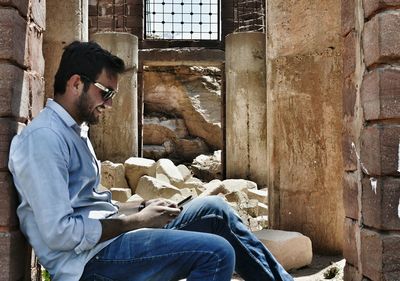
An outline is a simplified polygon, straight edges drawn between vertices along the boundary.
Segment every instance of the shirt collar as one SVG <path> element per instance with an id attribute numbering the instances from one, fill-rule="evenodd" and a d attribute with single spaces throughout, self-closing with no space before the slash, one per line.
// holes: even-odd
<path id="1" fill-rule="evenodd" d="M 55 100 L 49 98 L 47 101 L 46 106 L 47 107 L 54 111 L 63 121 L 66 125 L 74 129 L 81 137 L 86 138 L 87 138 L 89 127 L 84 123 L 80 126 L 79 126 L 69 113 L 58 103 L 54 101 Z"/>

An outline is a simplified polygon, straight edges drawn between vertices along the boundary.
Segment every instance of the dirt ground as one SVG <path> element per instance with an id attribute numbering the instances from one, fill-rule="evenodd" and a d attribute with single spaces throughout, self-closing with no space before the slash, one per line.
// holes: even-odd
<path id="1" fill-rule="evenodd" d="M 295 281 L 325 281 L 329 280 L 336 281 L 343 281 L 343 270 L 345 265 L 345 261 L 343 257 L 337 256 L 326 256 L 314 255 L 313 259 L 312 264 L 306 267 L 299 269 L 290 271 L 290 273 L 294 278 Z M 240 277 L 234 276 L 233 281 L 244 281 Z"/>

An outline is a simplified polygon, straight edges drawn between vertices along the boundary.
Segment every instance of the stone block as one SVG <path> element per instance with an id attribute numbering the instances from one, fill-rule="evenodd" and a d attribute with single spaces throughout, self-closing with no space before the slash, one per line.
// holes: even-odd
<path id="1" fill-rule="evenodd" d="M 341 30 L 342 36 L 344 36 L 350 32 L 350 31 L 355 29 L 355 0 L 341 0 L 342 6 L 341 11 L 341 15 L 342 25 Z"/>
<path id="2" fill-rule="evenodd" d="M 125 170 L 125 174 L 128 181 L 129 186 L 132 190 L 132 194 L 134 194 L 138 183 L 140 178 L 145 175 L 152 176 L 154 177 L 156 175 L 155 168 L 155 161 L 150 159 L 143 158 L 137 157 L 130 157 L 130 158 L 126 160 L 124 164 Z"/>
<path id="3" fill-rule="evenodd" d="M 361 102 L 364 112 L 364 118 L 368 120 L 387 119 L 400 118 L 400 70 L 395 68 L 380 68 L 374 70 L 366 75 L 364 78 L 361 90 Z"/>
<path id="4" fill-rule="evenodd" d="M 120 188 L 125 188 L 129 187 L 127 181 L 125 177 L 125 168 L 123 164 L 119 163 L 114 163 L 110 161 L 105 161 L 101 163 L 101 184 L 106 187 L 109 188 L 115 187 Z"/>
<path id="5" fill-rule="evenodd" d="M 247 180 L 241 179 L 227 179 L 223 181 L 222 180 L 223 185 L 230 191 L 232 192 L 235 191 L 242 191 L 248 189 L 257 189 L 257 185 L 255 182 Z"/>
<path id="6" fill-rule="evenodd" d="M 180 186 L 183 184 L 184 180 L 179 170 L 170 159 L 161 159 L 157 161 L 156 166 L 156 175 L 158 174 L 162 174 L 166 175 L 169 179 L 172 185 L 176 186 Z"/>
<path id="7" fill-rule="evenodd" d="M 192 173 L 191 172 L 185 165 L 181 164 L 177 166 L 177 167 L 181 174 L 184 180 L 185 181 L 186 181 L 192 177 Z"/>
<path id="8" fill-rule="evenodd" d="M 253 232 L 260 240 L 271 252 L 282 265 L 286 270 L 300 268 L 307 265 L 311 264 L 313 255 L 312 250 L 312 244 L 310 239 L 300 233 L 296 232 L 292 232 L 276 230 L 265 230 Z"/>
<path id="9" fill-rule="evenodd" d="M 205 191 L 199 195 L 199 197 L 203 197 L 213 195 L 224 194 L 228 194 L 229 192 L 229 191 L 225 186 L 219 179 L 217 179 L 210 181 L 210 182 L 203 185 L 205 189 Z"/>
<path id="10" fill-rule="evenodd" d="M 358 225 L 358 221 L 353 219 L 345 218 L 343 231 L 344 229 L 343 251 L 343 255 L 347 262 L 353 265 L 357 266 L 358 264 L 357 238 L 355 237 L 359 237 L 359 232 L 360 230 Z"/>
<path id="11" fill-rule="evenodd" d="M 9 60 L 17 63 L 24 66 L 24 60 L 26 45 L 26 36 L 27 24 L 25 20 L 19 14 L 17 10 L 13 9 L 0 9 L 0 59 Z"/>
<path id="12" fill-rule="evenodd" d="M 365 62 L 368 67 L 374 64 L 385 63 L 389 63 L 400 58 L 400 10 L 378 14 L 365 24 L 363 36 L 363 46 L 369 46 L 364 48 Z"/>
<path id="13" fill-rule="evenodd" d="M 176 187 L 172 185 L 149 176 L 144 176 L 140 178 L 140 179 L 136 189 L 136 193 L 144 199 L 147 200 L 155 198 L 160 198 L 158 197 L 169 199 L 173 198 L 176 195 L 181 195 L 180 190 Z"/>
<path id="14" fill-rule="evenodd" d="M 355 73 L 356 67 L 356 57 L 357 47 L 356 49 L 357 34 L 355 31 L 351 31 L 344 39 L 344 43 L 343 60 L 343 77 L 346 78 Z"/>
<path id="15" fill-rule="evenodd" d="M 29 0 L 0 0 L 0 6 L 4 6 L 15 7 L 22 15 L 26 16 L 28 12 Z"/>
<path id="16" fill-rule="evenodd" d="M 361 275 L 357 268 L 357 267 L 354 266 L 348 263 L 346 263 L 344 270 L 344 281 L 364 281 L 362 274 Z"/>
<path id="17" fill-rule="evenodd" d="M 9 233 L 0 232 L 0 272 L 1 280 L 30 280 L 30 276 L 25 276 L 27 266 L 30 266 L 30 261 L 29 257 L 30 255 L 28 246 L 26 241 L 21 232 L 17 231 Z"/>
<path id="18" fill-rule="evenodd" d="M 354 119 L 352 118 L 351 117 L 350 121 L 345 120 L 344 125 L 344 129 L 342 135 L 342 148 L 343 166 L 344 170 L 348 172 L 355 171 L 357 170 L 357 159 L 356 148 L 354 143 L 358 139 L 355 135 L 353 131 L 353 127 L 351 121 Z"/>
<path id="19" fill-rule="evenodd" d="M 359 215 L 359 211 L 358 194 L 359 196 L 358 187 L 358 173 L 356 172 L 354 173 L 344 173 L 343 180 L 343 200 L 345 215 L 346 217 L 351 218 L 357 220 Z"/>
<path id="20" fill-rule="evenodd" d="M 268 204 L 268 191 L 266 190 L 260 190 L 252 188 L 250 189 L 245 189 L 244 191 L 247 195 L 249 199 L 255 199 L 261 203 L 266 204 Z"/>
<path id="21" fill-rule="evenodd" d="M 400 234 L 384 234 L 363 228 L 361 231 L 361 258 L 363 275 L 364 275 L 372 280 L 398 280 L 400 273 Z"/>
<path id="22" fill-rule="evenodd" d="M 121 202 L 127 202 L 130 197 L 132 196 L 131 189 L 129 188 L 123 188 L 111 187 L 110 190 L 112 194 L 112 200 L 115 200 Z"/>
<path id="23" fill-rule="evenodd" d="M 371 176 L 393 175 L 398 176 L 400 175 L 399 159 L 400 151 L 399 139 L 400 131 L 400 127 L 395 125 L 376 125 L 364 128 L 361 134 L 361 145 L 360 154 L 362 166 L 365 173 Z"/>
<path id="24" fill-rule="evenodd" d="M 397 7 L 400 5 L 400 1 L 398 0 L 363 0 L 364 14 L 366 18 L 368 18 L 375 13 L 384 10 Z"/>
<path id="25" fill-rule="evenodd" d="M 355 107 L 357 96 L 357 89 L 356 84 L 351 75 L 350 77 L 344 78 L 343 83 L 342 89 L 343 97 L 343 115 L 346 116 L 350 117 L 354 117 Z"/>
<path id="26" fill-rule="evenodd" d="M 25 125 L 5 118 L 0 118 L 0 170 L 4 170 L 8 169 L 9 150 L 11 142 L 12 139 L 14 135 L 21 131 Z"/>
<path id="27" fill-rule="evenodd" d="M 363 223 L 368 226 L 383 230 L 400 230 L 400 208 L 399 204 L 400 192 L 400 179 L 398 178 L 381 177 L 377 178 L 369 177 L 365 177 L 362 181 L 362 208 L 361 212 L 363 216 Z"/>
<path id="28" fill-rule="evenodd" d="M 13 184 L 12 180 L 12 176 L 7 172 L 0 172 L 0 226 L 15 227 L 19 224 L 16 213 L 16 209 L 18 204 L 18 200 L 17 193 Z"/>
<path id="29" fill-rule="evenodd" d="M 0 96 L 0 117 L 11 117 L 9 116 L 25 119 L 29 118 L 29 81 L 28 77 L 27 72 L 16 66 L 9 64 L 0 64 L 0 74 L 2 78 L 0 81 L 0 90 L 2 94 Z"/>

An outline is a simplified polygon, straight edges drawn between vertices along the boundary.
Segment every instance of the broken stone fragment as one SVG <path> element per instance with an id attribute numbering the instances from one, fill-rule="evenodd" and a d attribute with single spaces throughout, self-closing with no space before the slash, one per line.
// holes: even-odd
<path id="1" fill-rule="evenodd" d="M 176 187 L 163 181 L 161 181 L 153 177 L 148 176 L 144 176 L 140 178 L 140 179 L 136 189 L 136 193 L 142 197 L 143 199 L 148 200 L 156 198 L 164 198 L 168 199 L 175 198 L 177 194 L 182 197 L 180 190 Z"/>
<path id="2" fill-rule="evenodd" d="M 267 204 L 268 204 L 268 193 L 266 189 L 262 190 L 257 190 L 259 189 L 250 188 L 252 189 L 246 189 L 244 190 L 246 193 L 249 199 L 255 199 L 262 203 Z"/>
<path id="3" fill-rule="evenodd" d="M 135 194 L 131 196 L 127 201 L 128 202 L 137 202 L 139 206 L 139 204 L 144 200 L 141 196 L 137 195 L 139 194 Z"/>
<path id="4" fill-rule="evenodd" d="M 163 174 L 168 177 L 171 184 L 175 186 L 181 186 L 184 182 L 184 180 L 181 173 L 171 160 L 167 159 L 161 159 L 157 161 L 156 166 L 156 175 L 161 174 Z"/>
<path id="5" fill-rule="evenodd" d="M 106 187 L 109 188 L 116 187 L 123 188 L 127 188 L 129 187 L 125 177 L 125 168 L 123 164 L 121 163 L 114 163 L 110 161 L 105 161 L 101 163 L 101 184 Z"/>
<path id="6" fill-rule="evenodd" d="M 132 190 L 132 194 L 134 194 L 140 178 L 145 175 L 151 176 L 155 177 L 155 161 L 150 159 L 143 158 L 137 157 L 132 157 L 128 159 L 127 159 L 124 164 L 125 170 L 125 175 L 128 181 L 129 186 Z"/>
<path id="7" fill-rule="evenodd" d="M 214 179 L 222 179 L 221 153 L 221 149 L 217 151 L 215 151 L 213 155 L 200 155 L 194 159 L 191 165 L 191 168 L 195 176 L 205 181 L 210 181 Z"/>
<path id="8" fill-rule="evenodd" d="M 248 180 L 240 179 L 227 179 L 222 182 L 227 189 L 232 192 L 237 191 L 241 191 L 249 189 L 257 189 L 257 184 L 254 182 Z"/>
<path id="9" fill-rule="evenodd" d="M 177 166 L 177 167 L 181 174 L 184 180 L 185 181 L 186 181 L 192 177 L 192 173 L 191 172 L 185 165 L 181 164 Z"/>
<path id="10" fill-rule="evenodd" d="M 225 194 L 226 194 L 230 191 L 228 190 L 227 190 L 221 181 L 217 179 L 215 179 L 204 185 L 205 191 L 199 195 L 199 197 L 203 197 L 212 195 Z"/>
<path id="11" fill-rule="evenodd" d="M 131 193 L 131 189 L 129 188 L 118 188 L 114 187 L 110 189 L 110 190 L 112 194 L 112 199 L 117 201 L 120 202 L 125 202 L 130 198 L 132 194 Z"/>
<path id="12" fill-rule="evenodd" d="M 282 265 L 286 270 L 297 269 L 305 266 L 311 264 L 313 255 L 312 252 L 312 244 L 310 239 L 302 234 L 297 232 L 293 232 L 277 230 L 264 229 L 264 230 L 253 232 L 260 240 L 271 252 Z"/>

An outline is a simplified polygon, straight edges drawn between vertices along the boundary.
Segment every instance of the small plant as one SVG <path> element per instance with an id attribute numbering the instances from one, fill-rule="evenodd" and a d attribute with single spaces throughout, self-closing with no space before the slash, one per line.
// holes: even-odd
<path id="1" fill-rule="evenodd" d="M 45 281 L 51 281 L 49 272 L 43 268 L 42 269 L 41 271 L 42 279 L 40 280 Z"/>
<path id="2" fill-rule="evenodd" d="M 325 279 L 332 279 L 337 276 L 340 271 L 339 267 L 333 266 L 331 267 L 324 272 L 324 274 L 323 274 Z"/>

